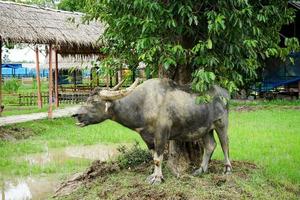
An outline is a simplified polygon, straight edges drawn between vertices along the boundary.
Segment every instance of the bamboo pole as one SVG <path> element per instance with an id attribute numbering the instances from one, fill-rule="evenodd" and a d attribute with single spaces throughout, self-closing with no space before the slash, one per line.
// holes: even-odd
<path id="1" fill-rule="evenodd" d="M 55 105 L 57 109 L 59 106 L 59 99 L 58 84 L 58 54 L 56 50 L 55 53 Z"/>
<path id="2" fill-rule="evenodd" d="M 49 80 L 48 78 L 49 86 L 49 105 L 48 114 L 48 118 L 51 119 L 53 114 L 52 102 L 53 94 L 53 81 L 52 64 L 52 46 L 53 45 L 49 44 Z"/>
<path id="3" fill-rule="evenodd" d="M 41 88 L 40 72 L 39 59 L 39 50 L 37 44 L 35 49 L 36 57 L 36 73 L 37 87 L 37 91 L 38 103 L 37 101 L 38 105 L 38 108 L 41 109 L 42 107 L 42 103 Z"/>
<path id="4" fill-rule="evenodd" d="M 2 46 L 3 44 L 1 36 L 0 39 L 0 115 L 1 117 L 2 110 L 1 105 L 2 107 Z"/>

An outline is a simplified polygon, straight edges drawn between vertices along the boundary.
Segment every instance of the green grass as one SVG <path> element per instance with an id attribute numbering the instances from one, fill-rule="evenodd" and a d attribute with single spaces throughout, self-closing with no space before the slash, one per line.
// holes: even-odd
<path id="1" fill-rule="evenodd" d="M 264 168 L 264 170 L 268 177 L 283 181 L 288 181 L 300 184 L 300 172 L 299 168 L 300 160 L 300 110 L 288 110 L 274 109 L 272 110 L 259 110 L 252 112 L 231 112 L 230 117 L 230 148 L 231 158 L 235 160 L 247 160 L 255 162 Z M 215 158 L 222 159 L 222 154 L 219 147 L 215 154 Z"/>
<path id="2" fill-rule="evenodd" d="M 263 109 L 249 112 L 236 112 L 234 111 L 230 113 L 230 151 L 231 159 L 238 160 L 250 161 L 257 164 L 261 167 L 253 177 L 253 188 L 256 182 L 261 182 L 264 180 L 270 180 L 275 184 L 300 184 L 300 172 L 299 168 L 300 158 L 300 114 L 299 110 L 287 109 Z M 75 171 L 80 171 L 90 163 L 90 161 L 80 160 L 71 160 L 66 164 L 53 163 L 43 166 L 30 165 L 25 162 L 20 162 L 17 158 L 26 154 L 36 153 L 45 151 L 45 146 L 52 148 L 61 148 L 74 145 L 90 145 L 100 143 L 114 144 L 121 143 L 131 143 L 135 141 L 142 141 L 138 134 L 116 123 L 109 120 L 103 123 L 82 128 L 76 128 L 74 119 L 68 118 L 63 118 L 50 121 L 44 120 L 19 124 L 12 127 L 27 128 L 33 131 L 35 136 L 26 139 L 13 142 L 3 141 L 0 142 L 0 173 L 9 176 L 48 173 L 64 173 L 68 174 Z M 219 144 L 214 155 L 213 159 L 223 159 L 223 157 Z"/>
<path id="3" fill-rule="evenodd" d="M 141 140 L 138 134 L 130 130 L 125 128 L 114 122 L 108 121 L 104 123 L 83 128 L 79 128 L 75 125 L 75 121 L 70 118 L 61 118 L 63 119 L 50 120 L 42 120 L 34 122 L 28 122 L 12 126 L 8 126 L 8 128 L 14 127 L 15 128 L 26 128 L 34 132 L 35 136 L 23 140 L 19 140 L 15 142 L 0 141 L 0 170 L 1 174 L 12 175 L 22 175 L 46 173 L 59 173 L 68 171 L 68 169 L 76 167 L 76 165 L 65 166 L 61 164 L 41 166 L 32 166 L 25 162 L 20 162 L 15 158 L 28 154 L 44 152 L 46 146 L 49 148 L 62 148 L 67 146 L 80 145 L 89 145 L 101 143 L 129 143 L 135 140 Z M 82 166 L 87 166 L 88 162 L 84 161 Z"/>
<path id="4" fill-rule="evenodd" d="M 186 176 L 181 178 L 177 178 L 170 174 L 169 170 L 164 169 L 164 175 L 166 180 L 163 184 L 157 185 L 150 185 L 144 181 L 151 171 L 148 167 L 145 171 L 135 170 L 124 170 L 114 173 L 101 176 L 87 185 L 82 186 L 76 191 L 67 196 L 58 199 L 70 200 L 79 199 L 154 199 L 204 199 L 276 199 L 280 200 L 284 199 L 288 200 L 295 199 L 299 199 L 298 188 L 294 186 L 273 185 L 270 181 L 266 180 L 264 176 L 257 176 L 250 173 L 244 176 L 238 176 L 237 174 L 233 174 L 229 177 L 223 176 L 219 173 L 211 174 L 207 174 L 201 177 Z"/>

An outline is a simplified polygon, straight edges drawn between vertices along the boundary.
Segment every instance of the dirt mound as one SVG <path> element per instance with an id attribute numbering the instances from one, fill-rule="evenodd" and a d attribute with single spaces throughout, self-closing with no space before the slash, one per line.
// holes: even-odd
<path id="1" fill-rule="evenodd" d="M 91 166 L 85 171 L 81 173 L 74 174 L 70 179 L 65 182 L 62 183 L 56 191 L 54 197 L 68 195 L 75 191 L 81 186 L 87 184 L 92 181 L 96 178 L 100 178 L 112 173 L 120 170 L 119 166 L 115 163 L 112 163 L 102 162 L 99 160 L 93 162 Z"/>
<path id="2" fill-rule="evenodd" d="M 0 140 L 7 140 L 12 141 L 20 139 L 25 139 L 34 135 L 35 135 L 34 131 L 33 130 L 29 128 L 13 127 L 7 126 L 9 127 L 0 127 Z"/>
<path id="3" fill-rule="evenodd" d="M 238 106 L 233 108 L 234 111 L 239 112 L 250 112 L 260 110 L 270 110 L 274 109 L 289 110 L 300 110 L 300 106 L 292 106 L 286 105 L 288 106 L 280 105 L 264 105 L 250 106 L 247 105 L 243 106 Z"/>
<path id="4" fill-rule="evenodd" d="M 241 112 L 246 112 L 255 111 L 263 108 L 261 107 L 263 106 L 238 106 L 234 108 L 234 111 Z"/>
<path id="5" fill-rule="evenodd" d="M 118 164 L 96 161 L 84 172 L 73 176 L 67 181 L 63 183 L 55 193 L 55 197 L 59 197 L 71 195 L 70 199 L 76 198 L 80 199 L 81 198 L 72 196 L 72 193 L 76 192 L 78 188 L 85 188 L 87 192 L 93 188 L 101 188 L 97 193 L 98 198 L 103 199 L 142 199 L 146 200 L 167 199 L 190 199 L 192 194 L 184 190 L 172 190 L 173 187 L 191 186 L 194 187 L 195 185 L 208 188 L 215 187 L 221 187 L 225 184 L 229 184 L 232 190 L 235 190 L 233 194 L 240 192 L 242 192 L 235 188 L 235 179 L 247 179 L 252 170 L 258 169 L 256 165 L 248 162 L 234 161 L 232 163 L 234 171 L 231 176 L 223 175 L 223 161 L 212 160 L 210 164 L 209 169 L 209 174 L 203 175 L 203 177 L 194 177 L 188 174 L 184 175 L 179 178 L 175 178 L 165 166 L 164 169 L 166 182 L 161 185 L 163 187 L 151 186 L 144 181 L 146 176 L 152 172 L 152 165 L 148 163 L 144 163 L 134 168 L 125 169 L 121 169 Z"/>

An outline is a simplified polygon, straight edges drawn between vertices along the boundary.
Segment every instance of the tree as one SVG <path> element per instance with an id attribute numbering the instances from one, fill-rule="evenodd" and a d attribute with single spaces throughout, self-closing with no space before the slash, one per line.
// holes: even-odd
<path id="1" fill-rule="evenodd" d="M 74 11 L 83 12 L 84 10 L 85 4 L 85 0 L 62 0 L 58 5 L 58 9 L 63 10 L 70 11 Z"/>
<path id="2" fill-rule="evenodd" d="M 199 101 L 204 101 L 208 99 L 205 95 L 201 95 L 213 84 L 218 84 L 226 88 L 231 92 L 255 79 L 257 75 L 257 70 L 263 67 L 265 59 L 271 57 L 279 57 L 283 59 L 293 50 L 297 50 L 299 45 L 296 38 L 286 38 L 284 47 L 279 46 L 280 40 L 279 31 L 283 25 L 291 23 L 294 17 L 294 11 L 288 8 L 288 0 L 204 0 L 200 1 L 192 0 L 102 0 L 97 1 L 86 0 L 85 10 L 88 14 L 87 20 L 100 20 L 108 25 L 102 39 L 106 46 L 101 50 L 108 55 L 107 60 L 118 59 L 130 65 L 134 65 L 141 61 L 145 62 L 154 76 L 167 76 L 181 84 L 192 82 L 192 88 L 199 93 Z M 187 152 L 183 147 L 179 144 L 181 150 Z"/>
<path id="3" fill-rule="evenodd" d="M 190 71 L 193 76 L 193 86 L 196 91 L 203 92 L 213 83 L 217 83 L 232 91 L 243 84 L 246 79 L 255 78 L 257 69 L 263 66 L 263 61 L 270 56 L 279 56 L 283 58 L 292 50 L 298 47 L 297 39 L 286 39 L 286 48 L 279 47 L 280 37 L 279 32 L 282 26 L 293 21 L 294 14 L 293 10 L 287 8 L 288 1 L 272 0 L 249 1 L 245 0 L 206 0 L 202 1 L 184 0 L 140 0 L 128 1 L 105 0 L 97 1 L 87 0 L 86 10 L 89 15 L 90 19 L 98 19 L 108 24 L 104 37 L 107 42 L 107 49 L 113 53 L 109 54 L 125 59 L 136 57 L 139 61 L 143 61 L 155 71 L 161 66 L 165 72 L 170 73 L 170 77 L 176 77 L 177 68 L 185 68 Z"/>

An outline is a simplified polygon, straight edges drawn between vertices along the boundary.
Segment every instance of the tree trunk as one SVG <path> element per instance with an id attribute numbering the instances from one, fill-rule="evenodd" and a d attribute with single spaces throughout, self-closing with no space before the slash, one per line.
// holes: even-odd
<path id="1" fill-rule="evenodd" d="M 171 169 L 172 173 L 178 177 L 183 174 L 187 172 L 191 167 L 199 167 L 201 163 L 203 154 L 203 143 L 201 140 L 192 142 L 185 142 L 173 140 L 169 142 L 168 149 L 168 157 L 167 164 L 170 169 Z M 176 70 L 175 74 L 173 78 L 177 83 L 181 85 L 186 84 L 191 82 L 191 78 L 192 70 L 189 66 L 179 66 Z"/>

